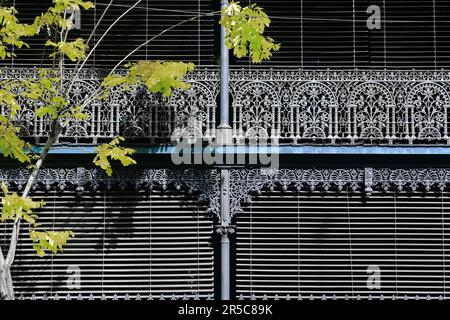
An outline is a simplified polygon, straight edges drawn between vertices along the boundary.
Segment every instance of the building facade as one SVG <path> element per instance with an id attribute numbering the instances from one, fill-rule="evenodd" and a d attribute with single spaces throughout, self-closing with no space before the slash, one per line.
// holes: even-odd
<path id="1" fill-rule="evenodd" d="M 68 123 L 38 180 L 32 196 L 45 199 L 47 205 L 38 214 L 46 228 L 70 228 L 77 234 L 61 254 L 38 258 L 27 240 L 21 241 L 12 274 L 18 297 L 29 299 L 219 299 L 229 287 L 230 299 L 447 299 L 448 223 L 450 172 L 449 152 L 450 58 L 450 7 L 446 1 L 371 1 L 353 0 L 331 1 L 258 1 L 273 20 L 269 33 L 283 48 L 269 61 L 255 67 L 246 60 L 230 58 L 228 109 L 230 130 L 224 130 L 224 101 L 221 97 L 220 34 L 216 16 L 203 14 L 218 10 L 220 4 L 213 0 L 165 1 L 146 0 L 119 23 L 99 47 L 88 68 L 80 74 L 70 96 L 75 106 L 99 85 L 103 75 L 130 50 L 178 22 L 196 15 L 200 18 L 167 32 L 137 52 L 132 58 L 194 61 L 199 67 L 187 76 L 191 88 L 165 99 L 140 90 L 113 93 L 106 101 L 91 103 L 88 108 L 89 120 Z M 111 178 L 92 164 L 95 145 L 121 135 L 137 150 L 137 166 L 115 169 Z M 19 51 L 16 58 L 2 66 L 2 79 L 18 79 L 38 76 L 36 67 L 48 64 L 37 41 L 28 51 Z M 22 133 L 39 148 L 49 129 L 47 119 L 36 120 L 31 105 L 16 116 Z M 30 172 L 2 159 L 0 177 L 16 190 L 22 189 Z M 81 15 L 78 35 L 88 35 L 106 5 L 98 0 L 95 11 Z M 135 1 L 118 0 L 95 37 L 99 39 L 103 30 Z M 35 4 L 16 0 L 18 10 L 26 20 L 40 10 Z M 204 160 L 207 155 L 229 156 L 221 162 Z M 180 159 L 180 147 L 193 152 L 193 157 Z M 211 144 L 223 138 L 228 131 L 228 145 Z M 4 244 L 10 229 L 2 225 Z"/>

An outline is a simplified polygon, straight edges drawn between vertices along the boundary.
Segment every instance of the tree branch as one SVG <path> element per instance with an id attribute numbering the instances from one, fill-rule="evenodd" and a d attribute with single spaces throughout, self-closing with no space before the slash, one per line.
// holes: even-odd
<path id="1" fill-rule="evenodd" d="M 66 94 L 68 94 L 74 83 L 76 78 L 86 63 L 97 47 L 102 41 L 104 38 L 114 26 L 117 23 L 129 12 L 137 6 L 142 0 L 138 0 L 136 3 L 118 17 L 107 29 L 96 43 L 92 49 L 90 51 L 84 60 L 79 68 L 77 70 L 78 64 L 78 62 L 76 65 L 74 74 L 70 82 L 70 84 L 66 92 Z M 113 1 L 111 1 L 110 4 L 111 5 Z M 109 7 L 109 5 L 106 9 L 106 11 Z"/>
<path id="2" fill-rule="evenodd" d="M 52 131 L 49 136 L 30 175 L 22 195 L 23 198 L 26 198 L 31 190 L 35 182 L 42 165 L 46 158 L 50 149 L 59 136 L 62 128 L 57 118 L 52 124 Z M 13 228 L 7 255 L 5 259 L 3 256 L 3 252 L 1 258 L 3 269 L 7 269 L 10 268 L 14 260 L 19 234 L 21 220 L 16 218 L 13 225 Z M 126 60 L 137 51 L 141 48 L 165 33 L 181 25 L 190 21 L 193 21 L 203 16 L 212 15 L 218 12 L 211 12 L 189 18 L 182 21 L 162 31 L 137 47 L 124 57 L 121 61 L 117 63 L 109 73 L 111 74 Z M 82 109 L 88 105 L 99 93 L 101 89 L 97 89 L 85 102 L 82 106 Z M 108 29 L 90 52 L 88 57 L 92 54 L 100 42 L 111 28 L 112 26 Z M 59 66 L 59 70 L 61 74 L 61 82 L 62 80 L 63 66 L 64 60 L 60 56 Z M 120 18 L 122 17 L 138 4 L 142 0 L 138 0 L 135 5 L 127 10 Z M 76 73 L 76 76 L 84 66 L 87 57 Z M 63 31 L 61 31 L 60 35 L 63 40 Z M 63 87 L 63 81 L 61 84 L 61 92 Z"/>
<path id="3" fill-rule="evenodd" d="M 0 273 L 3 272 L 4 268 L 4 261 L 5 261 L 3 253 L 1 246 L 0 247 Z"/>
<path id="4" fill-rule="evenodd" d="M 139 50 L 141 48 L 157 38 L 158 37 L 175 28 L 183 24 L 188 22 L 193 21 L 203 16 L 213 15 L 214 14 L 218 12 L 212 12 L 210 13 L 206 13 L 202 15 L 199 15 L 183 20 L 176 24 L 162 31 L 137 47 L 125 56 L 121 61 L 117 63 L 109 73 L 110 74 L 111 74 L 125 61 L 133 54 Z"/>
<path id="5" fill-rule="evenodd" d="M 119 62 L 118 62 L 108 74 L 109 75 L 110 75 L 125 61 L 133 54 L 141 48 L 165 33 L 185 23 L 192 21 L 201 17 L 202 16 L 206 16 L 213 15 L 221 11 L 216 11 L 214 12 L 206 13 L 204 14 L 195 16 L 188 19 L 183 20 L 176 24 L 162 31 L 148 40 L 144 42 L 129 53 Z M 82 111 L 86 106 L 94 100 L 100 92 L 100 89 L 96 89 L 93 94 L 89 96 L 81 106 Z"/>
<path id="6" fill-rule="evenodd" d="M 52 131 L 47 140 L 37 162 L 31 173 L 24 190 L 22 194 L 22 198 L 26 198 L 34 185 L 35 181 L 45 159 L 46 158 L 51 147 L 57 139 L 61 131 L 61 127 L 58 121 L 54 120 L 52 124 Z M 16 218 L 14 222 L 9 246 L 7 255 L 4 264 L 5 269 L 10 268 L 14 260 L 19 234 L 20 228 L 20 219 Z"/>

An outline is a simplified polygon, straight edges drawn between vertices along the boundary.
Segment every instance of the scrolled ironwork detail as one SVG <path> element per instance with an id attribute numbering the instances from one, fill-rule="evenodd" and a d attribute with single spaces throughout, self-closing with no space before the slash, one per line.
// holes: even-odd
<path id="1" fill-rule="evenodd" d="M 267 138 L 271 137 L 276 139 L 280 130 L 279 124 L 281 103 L 278 94 L 269 84 L 264 82 L 254 81 L 240 86 L 234 97 L 233 104 L 234 115 L 233 120 L 233 136 L 238 143 L 250 139 Z"/>
<path id="2" fill-rule="evenodd" d="M 317 189 L 328 190 L 334 187 L 341 191 L 345 188 L 357 189 L 363 180 L 364 173 L 363 169 L 297 169 L 293 170 L 289 169 L 270 170 L 260 169 L 231 170 L 230 175 L 230 207 L 231 217 L 242 212 L 241 204 L 251 202 L 251 193 L 259 193 L 265 188 L 272 190 L 276 188 L 280 188 L 285 191 L 291 188 L 298 190 L 319 190 Z"/>
<path id="3" fill-rule="evenodd" d="M 408 139 L 411 144 L 414 140 L 443 141 L 450 143 L 448 135 L 447 111 L 450 105 L 450 96 L 447 90 L 442 86 L 436 83 L 430 82 L 425 82 L 414 86 L 408 94 L 406 100 L 407 116 L 411 123 L 408 132 Z"/>
<path id="4" fill-rule="evenodd" d="M 395 125 L 393 119 L 394 100 L 388 89 L 382 84 L 375 82 L 363 82 L 351 91 L 349 107 L 349 114 L 348 121 L 350 137 L 351 141 L 370 141 L 375 140 L 379 141 L 385 139 L 392 143 L 395 133 Z"/>
<path id="5" fill-rule="evenodd" d="M 308 82 L 294 89 L 290 106 L 291 117 L 290 121 L 292 137 L 295 142 L 301 139 L 315 141 L 329 139 L 334 142 L 337 129 L 333 126 L 336 124 L 338 102 L 331 89 L 323 83 L 317 82 Z"/>
<path id="6" fill-rule="evenodd" d="M 209 209 L 214 215 L 218 216 L 220 211 L 219 205 L 220 175 L 217 170 L 201 170 L 191 169 L 181 170 L 159 169 L 115 169 L 112 176 L 105 175 L 106 173 L 95 168 L 88 168 L 80 167 L 76 168 L 44 168 L 39 171 L 34 188 L 44 188 L 48 190 L 52 188 L 58 188 L 62 190 L 72 186 L 80 195 L 86 190 L 96 190 L 102 186 L 110 189 L 114 187 L 118 187 L 124 189 L 129 187 L 150 189 L 159 188 L 163 190 L 173 189 L 178 190 L 184 190 L 189 193 L 197 193 L 199 200 L 209 204 Z M 15 168 L 0 168 L 0 180 L 20 190 L 24 188 L 30 175 L 29 169 Z"/>
<path id="7" fill-rule="evenodd" d="M 446 71 L 416 71 L 357 70 L 347 71 L 321 70 L 244 69 L 231 71 L 230 81 L 233 107 L 233 112 L 237 114 L 234 125 L 236 129 L 235 140 L 238 144 L 245 135 L 246 125 L 259 120 L 261 114 L 265 114 L 267 119 L 275 119 L 275 122 L 259 121 L 259 132 L 267 133 L 267 140 L 288 144 L 375 145 L 384 145 L 429 144 L 436 145 L 449 143 L 448 132 L 449 123 L 447 117 L 448 96 L 450 95 L 450 73 Z M 250 114 L 245 119 L 238 116 L 245 111 L 253 111 L 254 100 L 249 88 L 262 97 L 269 95 L 271 103 L 259 104 L 258 114 Z M 248 97 L 249 104 L 247 110 L 240 108 L 240 102 L 242 96 Z M 275 124 L 276 130 L 271 133 Z"/>
<path id="8" fill-rule="evenodd" d="M 442 191 L 450 187 L 450 169 L 431 168 L 425 169 L 414 168 L 410 169 L 366 168 L 357 168 L 353 169 L 282 169 L 278 170 L 252 169 L 230 170 L 230 196 L 231 202 L 230 207 L 231 217 L 242 212 L 242 204 L 251 202 L 251 194 L 260 193 L 264 190 L 273 190 L 278 188 L 283 191 L 290 189 L 296 190 L 327 191 L 333 189 L 337 191 L 350 190 L 362 190 L 368 197 L 374 190 L 385 191 L 392 189 L 402 192 L 423 190 L 428 191 L 434 189 Z"/>
<path id="9" fill-rule="evenodd" d="M 101 140 L 109 139 L 120 135 L 129 138 L 148 141 L 153 143 L 170 142 L 173 137 L 180 139 L 193 135 L 197 138 L 206 139 L 210 141 L 215 139 L 216 116 L 218 85 L 219 78 L 216 70 L 203 69 L 187 76 L 186 81 L 191 85 L 187 91 L 177 91 L 169 98 L 165 98 L 159 95 L 150 93 L 143 89 L 135 88 L 126 92 L 119 89 L 113 89 L 106 100 L 94 99 L 90 102 L 91 94 L 99 88 L 101 80 L 106 74 L 100 71 L 80 71 L 72 85 L 68 97 L 70 105 L 79 106 L 88 101 L 83 111 L 88 116 L 84 120 L 69 118 L 64 121 L 63 129 L 56 144 L 78 143 L 83 144 L 96 144 Z M 38 106 L 32 101 L 21 99 L 20 103 L 22 108 L 15 116 L 13 120 L 14 124 L 21 128 L 22 137 L 33 138 L 38 142 L 43 142 L 50 131 L 52 121 L 48 117 L 36 118 L 35 111 Z M 13 79 L 17 81 L 39 77 L 38 69 L 14 68 L 0 68 L 0 80 Z M 73 75 L 72 70 L 65 70 L 63 79 L 69 80 Z M 7 114 L 8 110 L 3 105 L 0 109 L 1 114 Z M 120 69 L 118 73 L 124 72 Z"/>
<path id="10" fill-rule="evenodd" d="M 262 139 L 272 143 L 335 145 L 425 145 L 446 145 L 450 143 L 448 113 L 447 109 L 450 104 L 450 72 L 409 70 L 399 71 L 375 70 L 309 70 L 259 68 L 255 69 L 232 69 L 230 75 L 231 113 L 233 117 L 233 138 L 235 143 L 240 144 Z M 169 99 L 138 89 L 127 92 L 118 89 L 112 91 L 108 101 L 93 101 L 84 109 L 89 118 L 84 120 L 68 119 L 57 143 L 64 144 L 69 143 L 92 144 L 120 135 L 131 139 L 153 143 L 175 143 L 184 138 L 214 141 L 216 137 L 217 99 L 219 88 L 219 73 L 217 69 L 200 68 L 186 76 L 186 81 L 192 85 L 187 91 L 176 91 Z M 36 105 L 30 101 L 19 101 L 23 107 L 13 119 L 14 124 L 21 128 L 22 135 L 43 142 L 50 129 L 50 119 L 35 117 Z M 71 104 L 78 105 L 96 89 L 105 74 L 95 70 L 84 70 L 77 76 L 69 96 Z M 13 79 L 18 81 L 39 76 L 37 69 L 14 68 L 0 68 L 0 79 Z M 63 77 L 68 80 L 73 74 L 73 70 L 66 70 Z M 9 111 L 0 106 L 2 115 Z"/>

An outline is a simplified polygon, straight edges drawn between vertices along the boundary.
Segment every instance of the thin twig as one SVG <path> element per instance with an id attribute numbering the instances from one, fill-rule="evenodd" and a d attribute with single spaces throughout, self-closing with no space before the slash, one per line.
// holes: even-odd
<path id="1" fill-rule="evenodd" d="M 120 66 L 132 55 L 136 52 L 141 48 L 165 33 L 185 23 L 192 21 L 201 17 L 201 15 L 199 16 L 195 16 L 188 19 L 186 19 L 162 31 L 148 40 L 144 42 L 129 53 L 121 60 L 116 64 L 108 74 L 109 75 L 110 75 Z M 96 90 L 91 96 L 87 98 L 80 108 L 83 109 L 97 97 L 101 90 L 100 89 L 96 89 Z M 217 12 L 212 12 L 210 13 L 205 13 L 203 16 L 211 15 Z"/>
<path id="2" fill-rule="evenodd" d="M 139 4 L 142 0 L 138 0 L 136 3 L 127 10 L 112 23 L 103 34 L 90 51 L 82 63 L 78 68 L 79 62 L 79 60 L 77 63 L 74 69 L 73 75 L 68 88 L 66 92 L 66 96 L 70 91 L 77 77 L 82 69 L 99 44 L 101 43 L 104 38 L 115 25 L 116 24 L 127 14 Z M 105 10 L 99 21 L 95 27 L 94 32 L 99 23 L 104 16 L 106 12 L 110 6 L 112 4 L 113 0 L 111 0 L 110 4 Z M 90 41 L 90 37 L 86 43 L 87 45 Z"/>

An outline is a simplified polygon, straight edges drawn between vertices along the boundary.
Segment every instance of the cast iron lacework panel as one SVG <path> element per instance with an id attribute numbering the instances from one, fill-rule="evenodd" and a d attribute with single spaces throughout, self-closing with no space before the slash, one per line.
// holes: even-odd
<path id="1" fill-rule="evenodd" d="M 269 139 L 274 142 L 301 144 L 309 143 L 321 144 L 449 144 L 447 110 L 450 103 L 449 86 L 450 73 L 442 71 L 430 72 L 410 71 L 308 71 L 267 69 L 233 70 L 231 77 L 233 120 L 233 136 L 238 143 L 242 143 L 248 139 Z"/>
<path id="2" fill-rule="evenodd" d="M 174 190 L 182 192 L 197 193 L 200 201 L 208 203 L 210 212 L 218 217 L 219 213 L 219 182 L 220 176 L 217 170 L 197 170 L 193 169 L 181 170 L 157 169 L 134 169 L 122 168 L 114 170 L 112 176 L 108 176 L 104 171 L 93 168 L 80 168 L 47 168 L 41 169 L 36 180 L 35 189 L 43 188 L 48 190 L 55 187 L 61 190 L 71 187 L 75 187 L 77 191 L 81 196 L 85 190 L 96 190 L 103 186 L 109 189 L 116 187 L 123 189 L 129 189 L 130 186 L 136 189 L 144 189 L 151 190 L 155 188 L 163 190 Z M 0 168 L 0 180 L 20 190 L 24 187 L 30 174 L 29 169 L 9 168 Z"/>
<path id="3" fill-rule="evenodd" d="M 357 168 L 355 169 L 289 169 L 269 170 L 253 169 L 231 170 L 230 177 L 230 207 L 231 217 L 239 213 L 243 213 L 242 204 L 251 202 L 252 195 L 261 193 L 265 189 L 273 190 L 280 189 L 284 191 L 291 190 L 308 190 L 313 191 L 318 190 L 327 192 L 335 190 L 342 191 L 348 189 L 353 191 L 362 190 L 368 198 L 375 190 L 383 191 L 394 190 L 402 192 L 425 190 L 425 191 L 436 190 L 442 191 L 447 190 L 450 185 L 450 169 L 408 169 L 366 168 Z"/>
<path id="4" fill-rule="evenodd" d="M 232 122 L 234 142 L 239 144 L 261 139 L 275 143 L 331 145 L 446 145 L 450 142 L 448 135 L 449 120 L 447 111 L 450 104 L 450 71 L 306 71 L 291 69 L 260 69 L 232 70 L 230 76 Z M 94 101 L 87 108 L 88 120 L 81 121 L 71 120 L 65 128 L 58 143 L 95 143 L 121 134 L 132 141 L 146 143 L 174 143 L 183 138 L 199 138 L 210 141 L 216 138 L 216 116 L 219 74 L 216 69 L 200 68 L 186 77 L 192 88 L 184 92 L 177 91 L 171 98 L 163 98 L 141 90 L 125 93 L 115 90 L 106 102 Z M 49 129 L 49 119 L 35 119 L 35 106 L 23 100 L 24 109 L 15 116 L 15 124 L 20 127 L 23 135 L 42 142 Z M 84 100 L 99 84 L 102 74 L 92 71 L 82 72 L 71 92 L 71 103 L 75 105 Z M 2 68 L 2 79 L 23 79 L 37 76 L 36 69 Z M 4 109 L 0 109 L 3 114 L 8 112 Z"/>
<path id="5" fill-rule="evenodd" d="M 86 107 L 85 112 L 88 116 L 87 120 L 70 120 L 64 129 L 57 143 L 95 143 L 120 135 L 130 139 L 147 143 L 156 143 L 178 141 L 183 137 L 188 138 L 201 138 L 207 140 L 215 139 L 216 117 L 216 98 L 218 91 L 218 73 L 214 70 L 200 70 L 187 76 L 186 81 L 190 83 L 190 88 L 185 91 L 176 91 L 170 98 L 164 98 L 159 95 L 151 94 L 144 90 L 136 89 L 126 93 L 119 90 L 113 90 L 107 101 L 95 100 Z M 19 101 L 24 108 L 14 117 L 14 123 L 21 128 L 21 132 L 24 137 L 35 138 L 39 143 L 49 134 L 51 121 L 47 118 L 36 119 L 35 110 L 38 106 L 30 101 Z M 106 74 L 92 70 L 88 70 L 80 73 L 69 95 L 71 105 L 78 106 L 98 89 L 101 81 Z M 0 79 L 13 79 L 17 80 L 38 77 L 37 69 L 1 68 Z M 1 106 L 1 114 L 7 114 L 8 110 Z M 72 71 L 67 71 L 65 78 L 70 79 Z"/>

